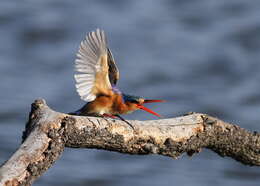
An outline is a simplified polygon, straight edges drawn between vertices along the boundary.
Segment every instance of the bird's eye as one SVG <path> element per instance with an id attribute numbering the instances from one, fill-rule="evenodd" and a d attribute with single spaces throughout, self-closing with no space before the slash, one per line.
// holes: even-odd
<path id="1" fill-rule="evenodd" d="M 131 100 L 130 102 L 135 104 L 139 104 L 139 102 L 135 100 Z"/>

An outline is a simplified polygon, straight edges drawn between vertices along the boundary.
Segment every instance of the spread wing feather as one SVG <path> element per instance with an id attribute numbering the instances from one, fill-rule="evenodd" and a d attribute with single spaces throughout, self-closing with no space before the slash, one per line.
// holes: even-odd
<path id="1" fill-rule="evenodd" d="M 119 79 L 119 71 L 117 67 L 114 59 L 112 53 L 108 47 L 107 49 L 108 58 L 109 72 L 109 78 L 110 82 L 112 85 L 116 85 L 116 84 Z"/>
<path id="2" fill-rule="evenodd" d="M 85 101 L 89 102 L 94 100 L 98 94 L 108 94 L 112 87 L 109 78 L 108 50 L 105 36 L 104 32 L 98 29 L 94 32 L 90 32 L 86 37 L 81 43 L 77 54 L 77 58 L 75 61 L 75 69 L 76 73 L 74 77 L 76 81 L 76 89 L 81 98 Z"/>

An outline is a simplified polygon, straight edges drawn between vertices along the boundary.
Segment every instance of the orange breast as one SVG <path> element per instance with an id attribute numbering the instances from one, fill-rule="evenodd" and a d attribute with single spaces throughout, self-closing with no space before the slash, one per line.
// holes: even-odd
<path id="1" fill-rule="evenodd" d="M 100 96 L 96 98 L 93 102 L 89 103 L 89 111 L 93 113 L 103 114 L 106 113 L 110 113 L 111 107 L 113 104 L 113 103 L 110 96 Z"/>
<path id="2" fill-rule="evenodd" d="M 115 94 L 115 96 L 113 98 L 113 108 L 112 110 L 118 113 L 115 114 L 126 114 L 138 109 L 135 104 L 128 102 L 124 102 L 121 95 Z"/>
<path id="3" fill-rule="evenodd" d="M 123 100 L 121 95 L 117 94 L 113 94 L 109 96 L 101 96 L 97 97 L 94 101 L 88 104 L 88 111 L 89 113 L 93 113 L 104 114 L 104 113 L 116 115 L 114 114 L 126 114 L 138 109 L 135 104 L 128 102 L 125 103 Z"/>

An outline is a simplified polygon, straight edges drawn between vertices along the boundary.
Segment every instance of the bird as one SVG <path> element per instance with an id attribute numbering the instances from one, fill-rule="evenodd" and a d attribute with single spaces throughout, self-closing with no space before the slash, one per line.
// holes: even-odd
<path id="1" fill-rule="evenodd" d="M 76 89 L 81 99 L 87 102 L 83 107 L 76 111 L 69 114 L 87 116 L 118 118 L 128 123 L 132 127 L 134 127 L 121 116 L 123 114 L 127 114 L 140 109 L 148 112 L 158 117 L 162 117 L 159 114 L 144 106 L 145 103 L 164 102 L 164 100 L 146 99 L 142 97 L 126 94 L 120 91 L 120 89 L 116 86 L 119 79 L 119 71 L 111 51 L 109 48 L 104 30 L 96 29 L 96 30 L 88 33 L 83 41 L 81 41 L 75 60 L 75 74 L 74 76 Z"/>

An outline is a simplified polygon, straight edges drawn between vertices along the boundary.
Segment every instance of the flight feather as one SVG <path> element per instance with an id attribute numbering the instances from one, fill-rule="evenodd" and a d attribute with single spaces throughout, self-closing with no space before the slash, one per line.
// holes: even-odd
<path id="1" fill-rule="evenodd" d="M 76 81 L 76 89 L 81 98 L 85 101 L 89 102 L 94 100 L 98 94 L 107 94 L 112 88 L 109 77 L 108 50 L 107 44 L 104 31 L 98 29 L 95 31 L 89 33 L 86 37 L 81 43 L 77 54 L 77 58 L 75 61 L 75 69 L 76 73 L 74 77 Z"/>

